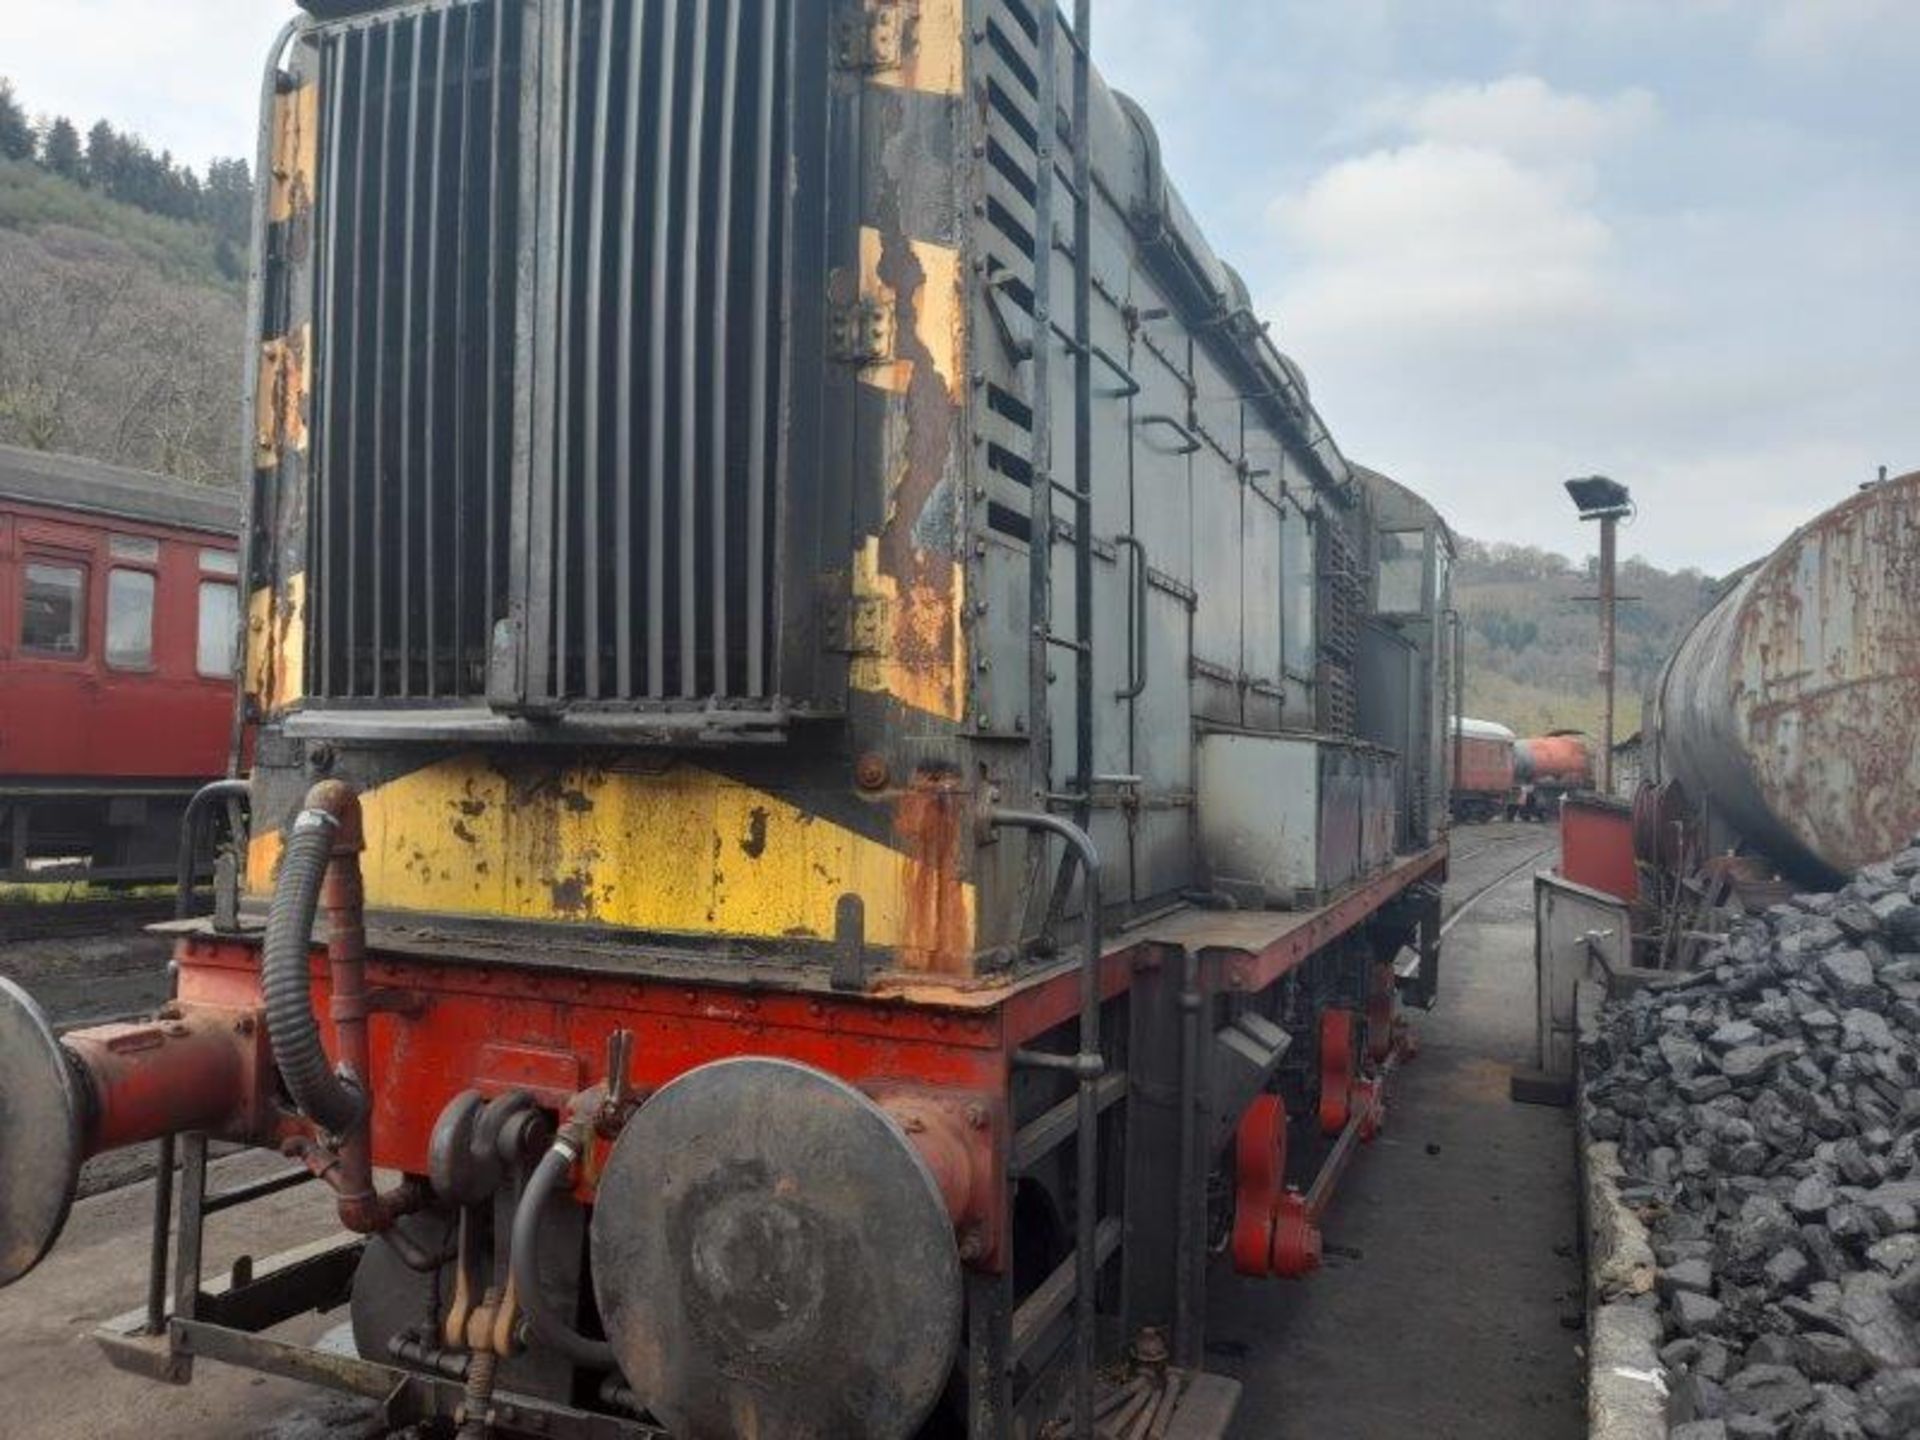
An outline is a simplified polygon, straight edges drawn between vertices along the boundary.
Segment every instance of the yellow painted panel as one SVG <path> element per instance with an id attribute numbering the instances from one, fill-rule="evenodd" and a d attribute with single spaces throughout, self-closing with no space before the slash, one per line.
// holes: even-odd
<path id="1" fill-rule="evenodd" d="M 903 300 L 912 313 L 902 313 L 903 298 L 894 285 L 882 278 L 885 242 L 879 229 L 863 226 L 860 239 L 861 294 L 895 313 L 899 326 L 909 326 L 955 405 L 964 399 L 966 338 L 964 298 L 960 254 L 956 249 L 925 241 L 906 240 L 919 273 L 918 291 Z M 861 380 L 891 393 L 906 394 L 913 381 L 916 366 L 912 358 L 900 357 L 861 368 Z"/>
<path id="2" fill-rule="evenodd" d="M 570 920 L 663 932 L 768 938 L 833 936 L 837 899 L 849 891 L 863 896 L 869 943 L 892 948 L 929 931 L 909 924 L 904 910 L 917 872 L 907 855 L 761 791 L 701 768 L 682 765 L 659 776 L 578 768 L 549 770 L 535 788 L 524 788 L 476 755 L 427 766 L 362 795 L 368 851 L 362 859 L 368 903 L 374 907 L 536 920 Z M 970 951 L 977 901 L 972 884 L 957 884 L 963 921 L 941 937 L 962 953 L 942 957 L 902 955 L 909 969 L 950 969 Z M 276 834 L 254 840 L 247 865 L 250 890 L 268 890 L 281 847 Z"/>
<path id="3" fill-rule="evenodd" d="M 270 220 L 278 224 L 311 207 L 317 161 L 318 118 L 318 86 L 309 83 L 276 95 L 273 104 L 273 143 L 269 183 L 268 212 Z"/>

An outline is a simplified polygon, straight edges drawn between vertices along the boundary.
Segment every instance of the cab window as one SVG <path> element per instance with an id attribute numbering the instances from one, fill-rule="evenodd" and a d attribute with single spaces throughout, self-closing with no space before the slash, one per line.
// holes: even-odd
<path id="1" fill-rule="evenodd" d="M 1389 615 L 1422 613 L 1426 580 L 1425 553 L 1425 534 L 1418 530 L 1388 530 L 1380 534 L 1379 595 L 1379 612 Z"/>
<path id="2" fill-rule="evenodd" d="M 24 568 L 24 588 L 20 641 L 23 652 L 74 659 L 85 653 L 87 571 L 85 566 L 49 561 L 29 561 Z"/>

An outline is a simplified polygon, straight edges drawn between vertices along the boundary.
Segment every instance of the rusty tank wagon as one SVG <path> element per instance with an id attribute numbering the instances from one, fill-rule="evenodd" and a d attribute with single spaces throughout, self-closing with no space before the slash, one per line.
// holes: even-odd
<path id="1" fill-rule="evenodd" d="M 1434 999 L 1457 646 L 1449 627 L 1452 536 L 1417 493 L 1349 463 L 1168 179 L 1148 118 L 1093 71 L 1089 0 L 1067 15 L 1020 0 L 305 2 L 265 76 L 251 355 L 244 675 L 252 766 L 200 800 L 247 813 L 210 914 L 176 925 L 177 996 L 153 1023 L 55 1036 L 23 993 L 0 989 L 0 1284 L 25 1274 L 57 1239 L 83 1155 L 155 1139 L 163 1148 L 147 1303 L 99 1333 L 113 1362 L 172 1383 L 220 1361 L 376 1396 L 392 1422 L 609 1440 L 1041 1434 L 1221 1435 L 1237 1391 L 1202 1367 L 1210 1257 L 1262 1276 L 1308 1275 L 1341 1173 L 1384 1123 L 1387 1080 L 1411 1050 L 1401 1005 Z M 331 1191 L 343 1238 L 213 1279 L 201 1266 L 206 1217 L 305 1182 Z M 289 1171 L 235 1192 L 208 1189 L 211 1140 L 279 1149 Z M 269 1333 L 283 1319 L 345 1305 L 354 1353 L 306 1351 Z"/>
<path id="2" fill-rule="evenodd" d="M 1689 824 L 1699 832 L 1688 843 L 1701 856 L 1750 851 L 1800 881 L 1824 883 L 1903 849 L 1920 828 L 1920 472 L 1866 487 L 1799 530 L 1769 557 L 1734 578 L 1720 599 L 1684 638 L 1651 689 L 1644 732 L 1652 767 L 1640 806 L 1643 832 Z M 1643 847 L 1674 848 L 1665 835 L 1647 834 Z"/>

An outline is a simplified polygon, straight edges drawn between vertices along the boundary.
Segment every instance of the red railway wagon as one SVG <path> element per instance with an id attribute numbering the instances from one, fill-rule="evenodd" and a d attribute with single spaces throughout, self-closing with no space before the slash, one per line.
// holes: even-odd
<path id="1" fill-rule="evenodd" d="M 226 769 L 233 708 L 232 676 L 237 635 L 237 501 L 226 493 L 83 459 L 0 446 L 0 878 L 29 881 L 74 876 L 115 883 L 165 879 L 173 873 L 176 825 L 192 792 Z"/>
<path id="2" fill-rule="evenodd" d="M 1489 820 L 1506 808 L 1515 780 L 1515 735 L 1509 728 L 1492 722 L 1468 718 L 1459 720 L 1455 760 L 1456 773 L 1452 790 L 1454 818 L 1464 821 Z"/>

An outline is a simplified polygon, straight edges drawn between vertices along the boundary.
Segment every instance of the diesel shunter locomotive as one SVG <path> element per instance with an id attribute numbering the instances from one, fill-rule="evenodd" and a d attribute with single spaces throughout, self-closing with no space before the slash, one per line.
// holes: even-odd
<path id="1" fill-rule="evenodd" d="M 1450 532 L 1418 495 L 1348 461 L 1166 176 L 1151 123 L 1091 67 L 1089 0 L 1070 16 L 1028 0 L 307 0 L 265 78 L 241 686 L 254 738 L 250 773 L 205 794 L 250 813 L 208 916 L 176 924 L 177 998 L 152 1022 L 55 1036 L 23 993 L 0 989 L 0 1284 L 19 1279 L 57 1239 L 83 1156 L 149 1140 L 163 1147 L 148 1304 L 99 1332 L 114 1363 L 175 1383 L 214 1359 L 377 1396 L 393 1424 L 594 1437 L 1218 1436 L 1237 1389 L 1201 1368 L 1209 1270 L 1305 1276 L 1341 1172 L 1385 1119 L 1385 1082 L 1412 1046 L 1399 1007 L 1434 999 L 1451 752 Z M 201 1266 L 206 1217 L 303 1182 L 333 1192 L 342 1238 L 212 1278 Z M 233 1192 L 208 1189 L 210 1139 L 279 1149 L 289 1170 Z M 343 1305 L 355 1354 L 302 1350 L 274 1327 Z"/>

